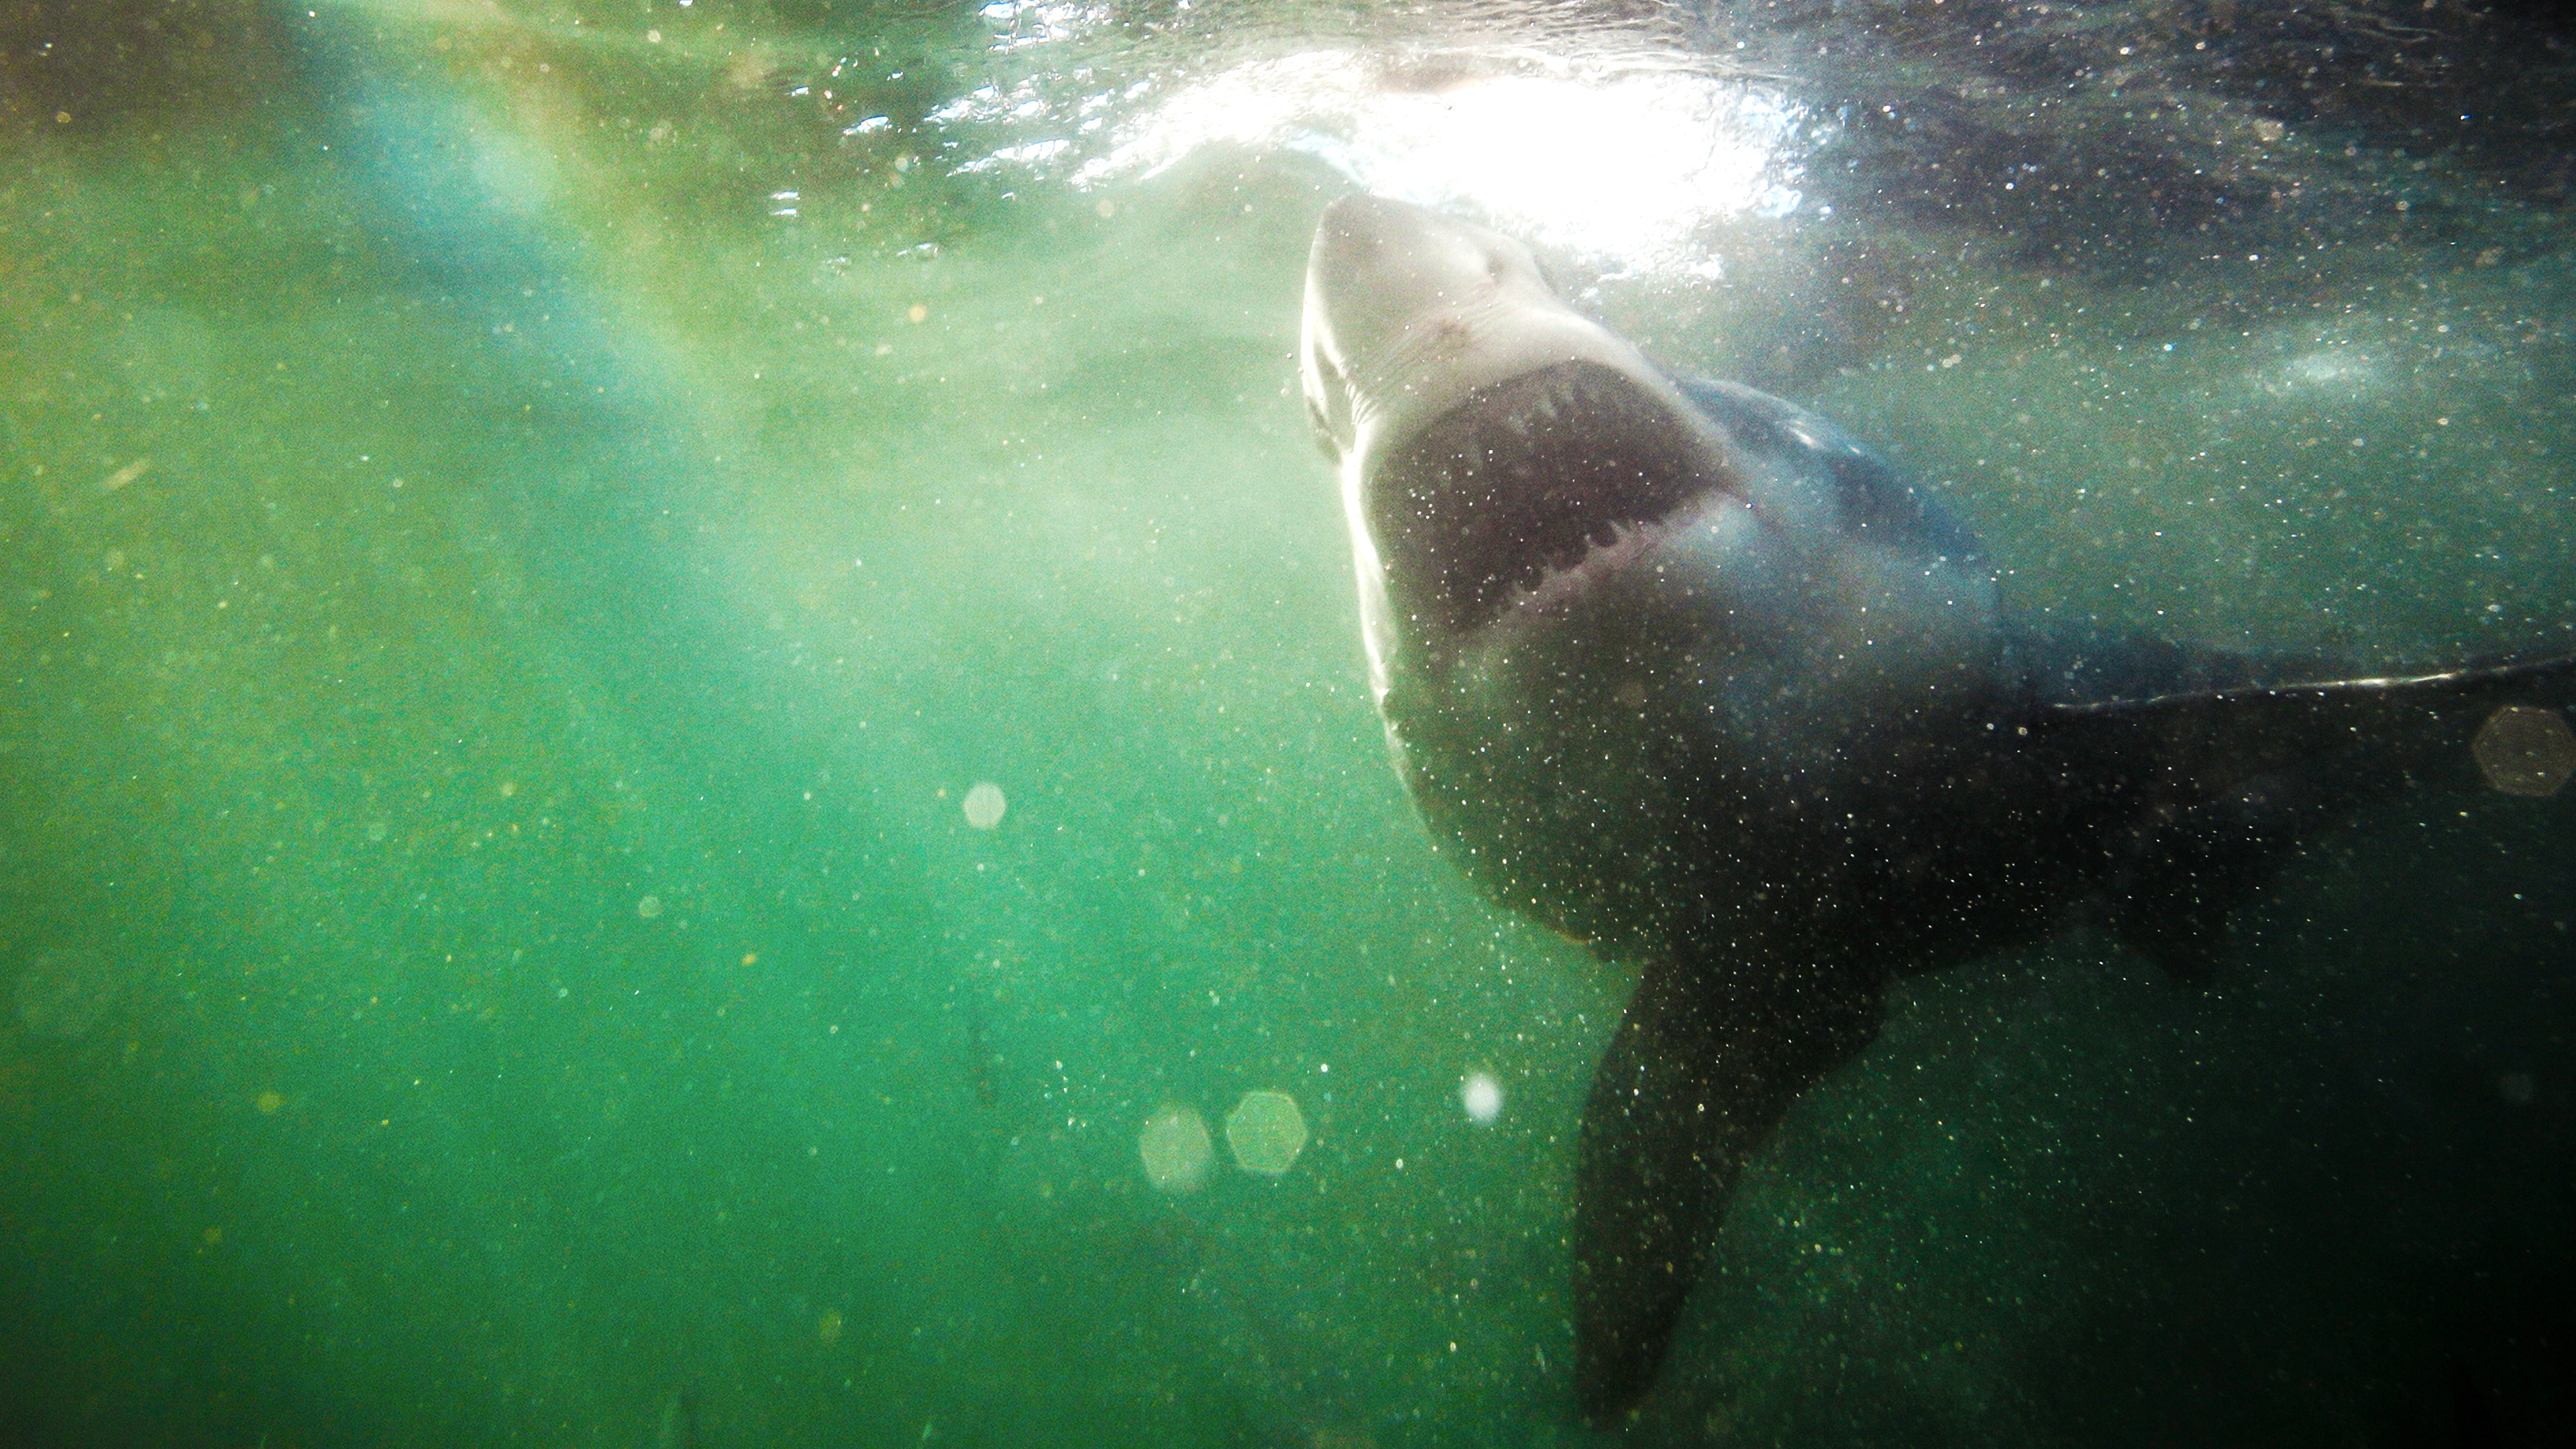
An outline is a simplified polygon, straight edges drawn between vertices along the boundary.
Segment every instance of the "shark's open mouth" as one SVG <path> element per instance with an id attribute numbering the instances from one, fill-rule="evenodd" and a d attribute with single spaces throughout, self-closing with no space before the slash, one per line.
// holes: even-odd
<path id="1" fill-rule="evenodd" d="M 1479 389 L 1380 463 L 1370 481 L 1366 511 L 1399 608 L 1457 633 L 1498 615 L 1517 595 L 1616 540 L 1623 529 L 1659 522 L 1683 503 L 1720 484 L 1706 473 L 1704 446 L 1686 421 L 1623 374 L 1597 363 L 1568 361 Z"/>

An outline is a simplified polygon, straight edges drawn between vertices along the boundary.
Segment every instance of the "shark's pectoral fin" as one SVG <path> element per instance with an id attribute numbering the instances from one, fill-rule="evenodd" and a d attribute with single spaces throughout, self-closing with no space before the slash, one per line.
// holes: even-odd
<path id="1" fill-rule="evenodd" d="M 1716 1212 L 1738 1172 L 1739 1154 L 1730 1152 L 1725 1113 L 1707 1110 L 1717 1094 L 1716 1041 L 1706 1022 L 1650 970 L 1597 1068 L 1580 1127 L 1573 1237 L 1576 1395 L 1585 1417 L 1604 1424 L 1639 1400 L 1650 1386 L 1688 1294 L 1703 1266 Z"/>
<path id="2" fill-rule="evenodd" d="M 2470 746 L 2479 727 L 2502 705 L 2576 708 L 2576 656 L 2535 661 L 2478 666 L 2436 674 L 2235 687 L 2145 697 L 2048 704 L 2027 717 L 2026 728 L 2070 785 L 2138 789 L 2189 805 L 2221 799 L 2291 771 L 2303 775 L 2313 789 L 2370 792 L 2419 776 L 2469 784 L 2477 779 Z"/>
<path id="3" fill-rule="evenodd" d="M 1698 962 L 1651 963 L 1595 1075 L 1580 1128 L 1573 1233 L 1576 1396 L 1586 1419 L 1604 1425 L 1637 1403 L 1653 1382 L 1685 1300 L 1706 1262 L 1719 1214 L 1747 1156 L 1761 1145 L 1799 1092 L 1868 1045 L 1880 1016 L 1876 981 L 1854 974 L 1705 969 Z"/>

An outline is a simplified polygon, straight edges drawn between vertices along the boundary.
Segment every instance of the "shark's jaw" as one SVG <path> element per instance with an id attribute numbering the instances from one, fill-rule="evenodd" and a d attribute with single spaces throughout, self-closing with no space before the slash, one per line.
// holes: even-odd
<path id="1" fill-rule="evenodd" d="M 1457 639 L 1514 610 L 1563 594 L 1587 578 L 1627 566 L 1676 513 L 1726 488 L 1722 469 L 1700 426 L 1665 402 L 1653 384 L 1596 361 L 1552 363 L 1473 390 L 1457 405 L 1364 464 L 1358 481 L 1362 518 L 1384 564 L 1389 602 L 1414 631 L 1433 639 Z"/>
<path id="2" fill-rule="evenodd" d="M 1490 624 L 1564 604 L 1628 568 L 1691 503 L 1728 496 L 1726 444 L 1665 374 L 1630 343 L 1564 303 L 1517 241 L 1371 196 L 1335 201 L 1320 221 L 1307 275 L 1300 359 L 1305 398 L 1318 443 L 1339 465 L 1373 681 L 1382 702 L 1398 669 L 1433 667 Z"/>

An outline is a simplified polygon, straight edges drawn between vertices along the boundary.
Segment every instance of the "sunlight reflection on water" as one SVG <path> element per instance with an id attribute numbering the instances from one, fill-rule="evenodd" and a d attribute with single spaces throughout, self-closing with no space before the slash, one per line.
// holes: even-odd
<path id="1" fill-rule="evenodd" d="M 1147 79 L 1070 98 L 1051 97 L 1039 81 L 987 86 L 958 98 L 931 117 L 940 126 L 999 125 L 1018 134 L 955 169 L 963 173 L 1020 171 L 1084 188 L 1151 177 L 1213 146 L 1305 154 L 1371 191 L 1425 205 L 1472 212 L 1545 248 L 1563 249 L 1625 269 L 1718 275 L 1704 235 L 1710 226 L 1745 217 L 1783 218 L 1802 204 L 1797 143 L 1812 117 L 1779 90 L 1681 58 L 1652 53 L 1566 54 L 1516 47 L 1376 53 L 1327 48 L 1239 62 L 1198 80 Z"/>

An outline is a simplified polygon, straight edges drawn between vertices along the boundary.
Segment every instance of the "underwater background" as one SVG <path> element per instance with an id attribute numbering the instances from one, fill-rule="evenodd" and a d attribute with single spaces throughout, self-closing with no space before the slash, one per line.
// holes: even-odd
<path id="1" fill-rule="evenodd" d="M 39 1445 L 1571 1445 L 1564 1231 L 1575 1112 L 1627 982 L 1482 900 L 1431 850 L 1389 766 L 1364 677 L 1343 520 L 1296 391 L 1297 308 L 1315 213 L 1354 186 L 1442 207 L 1528 238 L 1569 296 L 1670 363 L 1785 393 L 1870 441 L 1980 527 L 2014 604 L 2207 642 L 2328 650 L 2375 668 L 2565 649 L 2576 636 L 2576 239 L 2568 232 L 2576 53 L 2540 10 L 2208 0 L 1526 4 L 732 0 L 11 0 L 0 8 L 0 1325 L 0 1443 Z M 1904 985 L 1877 1047 L 1804 1100 L 1739 1189 L 1640 1443 L 2543 1444 L 2576 1435 L 2576 828 L 2566 800 L 2425 788 L 2316 845 L 2236 923 L 2241 961 L 2205 987 L 2166 980 L 2095 932 Z"/>

